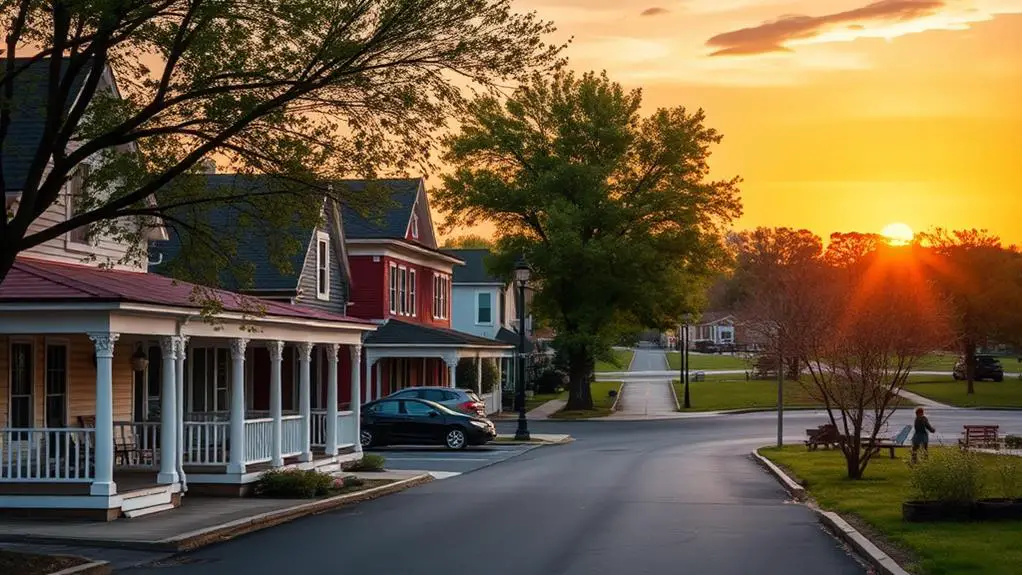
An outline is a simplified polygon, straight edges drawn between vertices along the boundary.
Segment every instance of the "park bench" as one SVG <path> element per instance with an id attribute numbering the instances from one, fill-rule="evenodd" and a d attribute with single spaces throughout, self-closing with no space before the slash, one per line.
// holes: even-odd
<path id="1" fill-rule="evenodd" d="M 999 426 L 993 425 L 964 425 L 963 435 L 959 440 L 959 445 L 964 448 L 981 448 L 998 449 L 1000 445 L 999 430 Z"/>
<path id="2" fill-rule="evenodd" d="M 806 429 L 807 438 L 804 443 L 809 451 L 814 451 L 821 445 L 826 446 L 828 449 L 840 443 L 841 437 L 836 427 L 832 424 L 824 424 L 815 429 Z"/>
<path id="3" fill-rule="evenodd" d="M 912 430 L 912 425 L 905 425 L 902 429 L 895 437 L 888 439 L 878 439 L 874 446 L 874 450 L 878 452 L 882 450 L 888 450 L 891 459 L 895 459 L 895 450 L 899 448 L 906 448 L 912 446 L 906 443 Z"/>

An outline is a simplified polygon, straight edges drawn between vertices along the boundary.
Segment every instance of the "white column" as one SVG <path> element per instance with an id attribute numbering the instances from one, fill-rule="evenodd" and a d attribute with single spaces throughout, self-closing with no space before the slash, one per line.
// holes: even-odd
<path id="1" fill-rule="evenodd" d="M 244 372 L 245 354 L 249 339 L 244 338 L 231 339 L 232 370 L 230 429 L 230 454 L 228 468 L 228 473 L 245 473 L 245 431 L 244 427 L 245 415 L 245 381 Z"/>
<path id="2" fill-rule="evenodd" d="M 176 467 L 179 475 L 179 479 L 184 485 L 186 478 L 183 469 L 184 462 L 183 453 L 185 447 L 184 440 L 184 377 L 186 354 L 186 349 L 188 336 L 179 336 L 177 340 L 178 349 L 177 354 L 177 366 L 175 371 L 176 379 L 175 401 L 176 413 Z"/>
<path id="3" fill-rule="evenodd" d="M 112 362 L 115 344 L 119 337 L 117 333 L 88 333 L 89 338 L 94 342 L 96 359 L 96 400 L 95 449 L 95 474 L 90 490 L 90 494 L 107 496 L 116 494 L 116 485 L 113 480 L 113 405 Z"/>
<path id="4" fill-rule="evenodd" d="M 503 366 L 505 358 L 501 357 L 496 360 L 497 372 L 496 382 L 497 389 L 491 390 L 496 396 L 496 405 L 498 409 L 498 413 L 502 412 L 503 404 L 502 406 L 504 385 L 503 382 Z"/>
<path id="5" fill-rule="evenodd" d="M 163 364 L 162 369 L 160 455 L 160 470 L 157 477 L 158 484 L 172 484 L 178 482 L 178 477 L 176 469 L 176 441 L 177 437 L 176 424 L 177 417 L 176 398 L 176 372 L 178 339 L 175 335 L 160 338 L 161 355 Z"/>
<path id="6" fill-rule="evenodd" d="M 377 360 L 376 365 L 376 375 L 375 390 L 374 399 L 382 398 L 382 361 Z"/>
<path id="7" fill-rule="evenodd" d="M 447 364 L 448 368 L 449 375 L 448 386 L 452 389 L 456 387 L 456 368 L 458 363 L 458 359 L 459 358 L 455 357 L 449 360 L 445 360 Z"/>
<path id="8" fill-rule="evenodd" d="M 360 381 L 361 370 L 360 367 L 362 346 L 358 343 L 349 347 L 351 358 L 351 410 L 353 414 L 355 436 L 353 439 L 356 452 L 360 453 L 362 449 L 360 441 L 360 409 L 361 401 L 360 392 L 361 388 Z M 369 374 L 368 360 L 367 362 L 366 373 Z"/>
<path id="9" fill-rule="evenodd" d="M 420 373 L 420 378 L 419 386 L 423 386 L 428 385 L 427 376 L 426 378 L 427 370 L 427 358 L 424 357 L 422 360 L 422 369 Z"/>
<path id="10" fill-rule="evenodd" d="M 477 353 L 476 360 L 476 372 L 477 380 L 476 382 L 477 394 L 481 396 L 482 394 L 482 359 Z"/>
<path id="11" fill-rule="evenodd" d="M 314 344 L 306 342 L 298 344 L 300 367 L 299 405 L 303 423 L 301 430 L 301 438 L 302 452 L 299 459 L 304 462 L 312 461 L 311 442 L 311 393 L 310 370 L 311 354 Z"/>
<path id="12" fill-rule="evenodd" d="M 282 447 L 282 391 L 281 387 L 282 373 L 282 365 L 284 341 L 271 341 L 267 345 L 271 362 L 270 387 L 270 416 L 273 420 L 272 427 L 271 449 L 272 457 L 271 464 L 274 468 L 283 466 Z"/>
<path id="13" fill-rule="evenodd" d="M 364 365 L 364 372 L 365 378 L 364 382 L 365 390 L 365 401 L 368 402 L 372 400 L 371 386 L 372 380 L 372 370 L 374 362 L 369 356 L 367 351 L 366 363 Z"/>
<path id="14" fill-rule="evenodd" d="M 338 381 L 338 344 L 327 344 L 325 348 L 328 362 L 327 371 L 327 408 L 325 438 L 326 444 L 325 449 L 327 456 L 333 456 L 337 454 L 337 442 L 338 391 L 337 387 Z"/>

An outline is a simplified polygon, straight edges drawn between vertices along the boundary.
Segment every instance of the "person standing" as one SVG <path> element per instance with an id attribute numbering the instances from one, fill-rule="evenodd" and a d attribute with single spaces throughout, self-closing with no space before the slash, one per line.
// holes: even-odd
<path id="1" fill-rule="evenodd" d="M 928 420 L 922 407 L 918 407 L 915 411 L 914 432 L 912 438 L 912 448 L 911 457 L 912 463 L 917 463 L 917 453 L 921 447 L 925 458 L 928 456 L 928 451 L 929 433 L 934 433 L 935 430 Z"/>

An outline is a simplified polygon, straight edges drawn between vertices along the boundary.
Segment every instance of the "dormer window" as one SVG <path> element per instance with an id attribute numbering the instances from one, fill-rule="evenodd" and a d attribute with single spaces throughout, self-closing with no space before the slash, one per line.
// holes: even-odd
<path id="1" fill-rule="evenodd" d="M 417 239 L 419 238 L 419 224 L 417 214 L 413 214 L 411 220 L 411 234 L 412 238 Z"/>
<path id="2" fill-rule="evenodd" d="M 316 285 L 317 283 L 316 291 L 317 299 L 324 300 L 329 300 L 330 269 L 329 264 L 329 236 L 325 233 L 321 232 L 317 232 Z"/>

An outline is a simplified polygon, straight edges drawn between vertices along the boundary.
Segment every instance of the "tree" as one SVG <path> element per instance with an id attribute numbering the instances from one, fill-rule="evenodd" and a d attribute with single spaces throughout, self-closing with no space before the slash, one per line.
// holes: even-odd
<path id="1" fill-rule="evenodd" d="M 952 307 L 957 344 L 965 357 L 967 394 L 975 394 L 974 383 L 977 347 L 992 341 L 1004 343 L 1022 343 L 1022 274 L 1022 256 L 1015 247 L 1004 249 L 999 238 L 983 230 L 963 230 L 951 231 L 938 228 L 930 232 L 920 234 L 920 243 L 929 249 L 927 261 L 929 275 L 940 289 Z"/>
<path id="2" fill-rule="evenodd" d="M 550 77 L 535 74 L 505 101 L 488 95 L 471 102 L 458 133 L 446 139 L 446 160 L 453 168 L 434 200 L 448 215 L 445 226 L 470 225 L 485 219 L 497 226 L 497 265 L 508 273 L 522 254 L 532 268 L 536 291 L 533 308 L 556 330 L 555 349 L 567 359 L 570 380 L 567 410 L 592 409 L 590 379 L 596 358 L 606 354 L 620 335 L 646 327 L 673 328 L 684 313 L 696 309 L 696 299 L 726 259 L 722 244 L 723 229 L 740 214 L 737 180 L 710 181 L 707 161 L 712 147 L 722 136 L 706 126 L 704 113 L 681 108 L 659 109 L 644 117 L 640 115 L 641 91 L 627 92 L 604 74 L 587 73 L 581 76 L 560 69 Z"/>
<path id="3" fill-rule="evenodd" d="M 0 16 L 7 34 L 0 84 L 0 145 L 5 151 L 0 167 L 0 189 L 21 193 L 17 206 L 0 218 L 0 282 L 20 252 L 86 225 L 94 238 L 105 234 L 139 247 L 128 256 L 140 260 L 153 218 L 175 226 L 195 225 L 175 216 L 176 210 L 215 203 L 246 204 L 253 220 L 272 227 L 292 224 L 292 218 L 318 217 L 324 195 L 336 192 L 316 183 L 351 174 L 371 176 L 379 166 L 401 171 L 425 159 L 433 134 L 464 102 L 458 85 L 492 88 L 533 68 L 553 65 L 559 49 L 541 42 L 552 27 L 531 15 L 514 14 L 509 0 L 303 0 L 276 2 L 229 0 L 61 0 L 40 3 L 26 0 L 0 3 Z M 239 172 L 278 175 L 278 185 L 263 191 L 206 189 L 201 178 L 182 178 L 210 160 Z M 74 199 L 75 215 L 65 222 L 30 231 L 30 227 L 45 210 L 64 201 L 62 191 L 75 176 L 82 180 Z M 42 137 L 26 149 L 5 145 L 20 114 L 40 123 Z M 99 90 L 107 66 L 114 71 L 120 93 Z M 25 173 L 12 174 L 15 152 Z M 28 84 L 41 84 L 42 91 L 24 91 Z"/>
<path id="4" fill-rule="evenodd" d="M 493 241 L 479 235 L 471 234 L 467 234 L 450 238 L 444 242 L 443 248 L 458 249 L 481 248 L 493 249 Z"/>

